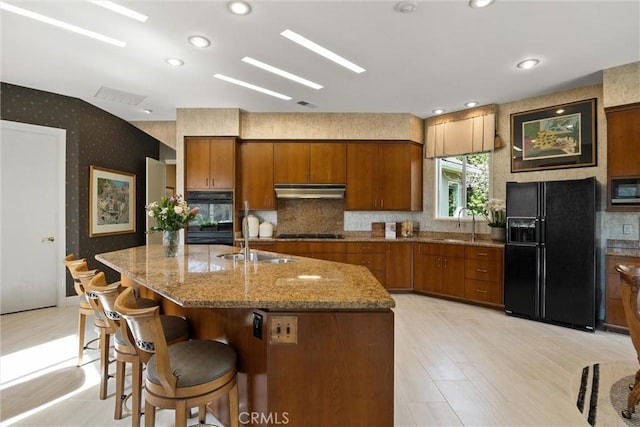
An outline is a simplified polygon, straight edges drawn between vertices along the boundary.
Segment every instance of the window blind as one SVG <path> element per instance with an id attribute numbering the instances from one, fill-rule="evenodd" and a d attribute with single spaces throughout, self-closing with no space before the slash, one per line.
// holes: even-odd
<path id="1" fill-rule="evenodd" d="M 489 151 L 494 149 L 495 131 L 495 123 L 497 111 L 497 104 L 490 105 L 438 116 L 427 119 L 425 123 L 426 142 L 425 157 L 429 158 L 438 157 L 443 157 Z"/>

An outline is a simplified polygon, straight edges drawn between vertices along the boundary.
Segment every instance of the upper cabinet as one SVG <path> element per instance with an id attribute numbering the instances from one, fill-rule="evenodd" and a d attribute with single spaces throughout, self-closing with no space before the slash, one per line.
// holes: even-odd
<path id="1" fill-rule="evenodd" d="M 185 168 L 186 190 L 229 190 L 234 188 L 235 162 L 235 147 L 236 143 L 235 138 L 201 138 L 187 137 L 185 140 L 185 153 L 186 163 Z"/>
<path id="2" fill-rule="evenodd" d="M 249 208 L 253 210 L 272 210 L 276 209 L 276 205 L 274 187 L 274 144 L 271 142 L 242 142 L 238 144 L 239 149 L 238 186 L 240 190 L 239 195 L 236 195 L 237 206 L 240 210 L 244 208 L 244 201 L 248 201 Z"/>
<path id="3" fill-rule="evenodd" d="M 615 178 L 634 177 L 640 177 L 640 132 L 640 103 L 621 106 L 606 108 L 607 130 L 607 185 L 609 196 L 607 210 L 614 210 L 635 211 L 640 210 L 640 206 L 611 206 L 612 190 L 611 180 Z"/>
<path id="4" fill-rule="evenodd" d="M 383 211 L 394 210 L 418 211 L 422 209 L 422 145 L 402 142 L 349 142 L 347 146 L 347 169 L 345 210 L 379 210 Z"/>
<path id="5" fill-rule="evenodd" d="M 341 142 L 278 142 L 274 143 L 274 184 L 344 184 L 346 180 L 346 144 Z"/>

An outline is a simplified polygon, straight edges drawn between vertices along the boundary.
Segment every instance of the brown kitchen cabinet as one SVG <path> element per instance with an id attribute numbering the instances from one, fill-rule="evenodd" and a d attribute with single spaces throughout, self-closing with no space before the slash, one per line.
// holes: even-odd
<path id="1" fill-rule="evenodd" d="M 503 249 L 499 248 L 491 248 L 479 246 L 465 246 L 465 288 L 464 297 L 469 300 L 491 304 L 499 305 L 503 304 Z"/>
<path id="2" fill-rule="evenodd" d="M 408 290 L 412 288 L 411 277 L 412 253 L 412 242 L 389 242 L 384 245 L 386 245 L 386 260 L 385 265 L 386 269 L 384 286 L 388 289 L 401 290 Z"/>
<path id="3" fill-rule="evenodd" d="M 235 173 L 234 169 L 235 161 L 235 149 L 236 143 L 235 138 L 221 138 L 213 137 L 201 138 L 187 137 L 185 140 L 185 157 L 186 161 L 185 170 L 186 190 L 229 190 L 234 188 L 234 181 Z"/>
<path id="4" fill-rule="evenodd" d="M 640 177 L 640 135 L 640 103 L 612 107 L 605 109 L 607 122 L 607 206 L 607 211 L 640 211 L 640 205 L 618 205 L 612 206 L 611 201 L 612 197 L 611 192 L 611 180 L 617 178 L 635 178 Z"/>
<path id="5" fill-rule="evenodd" d="M 640 257 L 610 255 L 606 255 L 606 282 L 605 297 L 606 301 L 605 308 L 605 317 L 604 326 L 608 329 L 618 331 L 623 331 L 628 332 L 628 328 L 621 298 L 620 286 L 621 286 L 619 273 L 614 267 L 619 264 L 640 264 Z"/>
<path id="6" fill-rule="evenodd" d="M 413 286 L 416 291 L 464 298 L 464 246 L 460 245 L 455 245 L 432 243 L 416 243 L 414 250 L 414 281 Z"/>
<path id="7" fill-rule="evenodd" d="M 347 146 L 347 171 L 345 210 L 422 210 L 422 146 L 417 144 L 401 142 L 349 142 Z"/>
<path id="8" fill-rule="evenodd" d="M 385 287 L 386 279 L 386 244 L 382 242 L 349 242 L 347 245 L 346 262 L 350 264 L 361 265 L 367 267 L 381 284 Z"/>
<path id="9" fill-rule="evenodd" d="M 238 177 L 239 195 L 236 195 L 236 207 L 240 210 L 244 209 L 244 201 L 248 201 L 250 210 L 276 210 L 276 204 L 273 177 L 273 142 L 263 142 L 245 141 L 238 144 Z"/>
<path id="10" fill-rule="evenodd" d="M 274 184 L 344 184 L 346 180 L 346 144 L 341 142 L 319 142 L 294 141 L 290 142 L 274 142 Z"/>
<path id="11" fill-rule="evenodd" d="M 346 242 L 323 242 L 311 241 L 309 244 L 309 257 L 319 259 L 336 262 L 346 263 Z"/>

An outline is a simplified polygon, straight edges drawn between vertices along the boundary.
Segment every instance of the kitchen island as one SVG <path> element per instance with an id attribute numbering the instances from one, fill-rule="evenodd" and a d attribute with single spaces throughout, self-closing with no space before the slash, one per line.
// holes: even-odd
<path id="1" fill-rule="evenodd" d="M 369 271 L 364 267 L 300 257 L 256 251 L 256 260 L 245 262 L 227 254 L 238 252 L 238 248 L 214 245 L 193 245 L 182 247 L 177 258 L 164 257 L 162 246 L 149 245 L 101 254 L 96 259 L 120 273 L 123 284 L 137 287 L 141 295 L 161 301 L 165 313 L 183 315 L 189 319 L 193 337 L 226 341 L 238 352 L 240 422 L 247 425 L 328 426 L 393 426 L 394 342 L 394 301 Z M 226 405 L 220 404 L 215 414 L 224 422 L 228 414 L 222 413 Z"/>

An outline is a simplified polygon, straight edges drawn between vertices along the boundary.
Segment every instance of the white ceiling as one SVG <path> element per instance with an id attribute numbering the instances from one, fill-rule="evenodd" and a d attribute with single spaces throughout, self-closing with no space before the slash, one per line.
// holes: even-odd
<path id="1" fill-rule="evenodd" d="M 603 81 L 601 70 L 640 60 L 640 0 L 572 0 L 540 1 L 497 0 L 488 9 L 470 9 L 467 0 L 421 1 L 412 15 L 394 11 L 395 1 L 251 1 L 252 13 L 240 17 L 228 13 L 225 1 L 128 1 L 119 3 L 149 16 L 147 23 L 139 23 L 88 2 L 6 0 L 11 4 L 125 41 L 128 46 L 120 48 L 1 10 L 1 60 L 0 79 L 5 82 L 79 98 L 126 120 L 175 120 L 176 108 L 232 107 L 255 112 L 401 112 L 428 118 L 438 106 L 452 112 L 466 108 L 462 104 L 473 99 L 481 104 L 502 103 Z M 347 58 L 368 70 L 361 74 L 353 73 L 295 44 L 279 34 L 288 28 Z M 241 62 L 247 55 L 324 85 L 320 91 L 308 88 Z M 293 97 L 289 102 L 214 79 L 215 72 L 239 78 Z M 93 96 L 103 86 L 147 97 L 136 106 L 98 99 Z M 214 44 L 201 50 L 187 44 L 187 37 L 194 34 L 206 35 Z M 518 70 L 514 64 L 528 57 L 540 58 L 541 64 L 531 71 Z M 175 69 L 163 61 L 168 57 L 180 57 L 186 64 Z M 313 109 L 296 104 L 302 100 L 318 106 Z M 145 108 L 153 110 L 151 115 L 141 112 Z"/>

